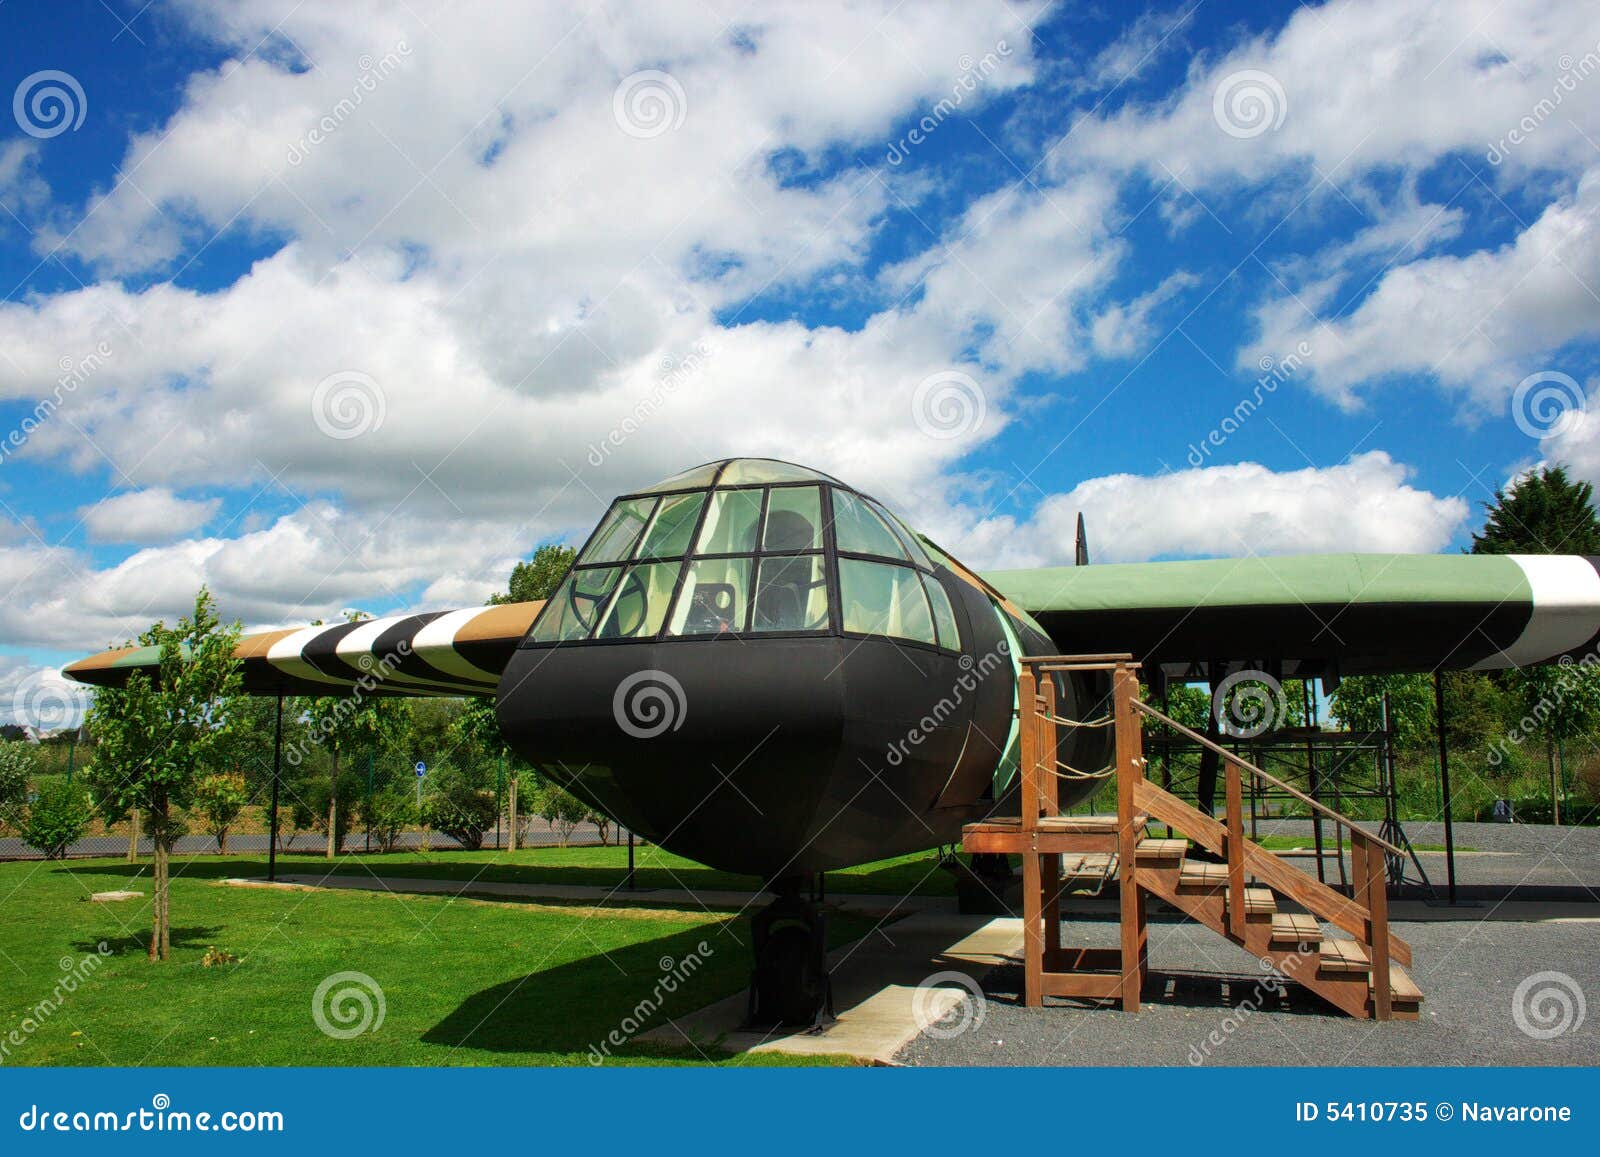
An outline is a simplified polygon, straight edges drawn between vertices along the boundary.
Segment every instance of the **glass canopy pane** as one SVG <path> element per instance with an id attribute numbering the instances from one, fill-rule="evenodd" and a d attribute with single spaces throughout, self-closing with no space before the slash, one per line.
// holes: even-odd
<path id="1" fill-rule="evenodd" d="M 561 642 L 588 637 L 596 622 L 600 609 L 615 586 L 621 571 L 620 566 L 573 571 L 541 612 L 530 637 L 531 641 L 544 643 Z"/>
<path id="2" fill-rule="evenodd" d="M 762 494 L 760 490 L 715 491 L 696 550 L 696 554 L 747 553 L 754 551 L 757 524 L 759 520 Z"/>
<path id="3" fill-rule="evenodd" d="M 931 614 L 918 572 L 907 567 L 840 558 L 839 562 L 841 607 L 845 631 L 893 636 L 934 644 L 936 640 Z"/>
<path id="4" fill-rule="evenodd" d="M 595 638 L 651 638 L 657 634 L 666 616 L 681 564 L 677 563 L 657 563 L 634 566 L 620 582 L 596 634 Z"/>
<path id="5" fill-rule="evenodd" d="M 637 493 L 643 494 L 658 493 L 663 491 L 709 487 L 713 481 L 717 472 L 726 460 L 718 460 L 682 471 L 654 485 L 643 488 Z"/>
<path id="6" fill-rule="evenodd" d="M 829 476 L 802 466 L 773 459 L 753 458 L 731 459 L 717 483 L 724 486 L 769 483 L 779 483 L 817 481 L 834 481 Z"/>
<path id="7" fill-rule="evenodd" d="M 834 523 L 837 546 L 840 551 L 884 556 L 897 559 L 905 559 L 909 556 L 898 538 L 877 514 L 851 493 L 833 489 Z"/>
<path id="8" fill-rule="evenodd" d="M 751 625 L 752 631 L 808 631 L 825 630 L 828 626 L 827 581 L 823 558 L 819 555 L 765 557 L 760 562 Z"/>
<path id="9" fill-rule="evenodd" d="M 677 495 L 662 499 L 638 552 L 638 558 L 666 558 L 681 557 L 686 552 L 706 496 L 704 492 Z"/>
<path id="10" fill-rule="evenodd" d="M 748 599 L 751 561 L 747 558 L 696 561 L 691 563 L 671 619 L 667 633 L 671 635 L 700 635 L 743 630 Z"/>
<path id="11" fill-rule="evenodd" d="M 821 549 L 821 507 L 820 488 L 813 486 L 780 488 L 770 491 L 762 547 L 763 551 L 801 551 Z"/>
<path id="12" fill-rule="evenodd" d="M 932 562 L 914 535 L 904 523 L 879 503 L 869 500 L 868 504 L 892 530 L 896 535 L 913 561 L 932 569 Z"/>
<path id="13" fill-rule="evenodd" d="M 939 645 L 951 650 L 960 650 L 961 646 L 959 632 L 951 603 L 947 594 L 940 582 L 930 575 L 923 575 L 922 580 L 931 605 L 938 635 Z"/>
<path id="14" fill-rule="evenodd" d="M 656 500 L 651 497 L 618 501 L 610 508 L 588 547 L 577 561 L 577 565 L 620 561 L 630 556 L 633 546 L 648 520 Z"/>

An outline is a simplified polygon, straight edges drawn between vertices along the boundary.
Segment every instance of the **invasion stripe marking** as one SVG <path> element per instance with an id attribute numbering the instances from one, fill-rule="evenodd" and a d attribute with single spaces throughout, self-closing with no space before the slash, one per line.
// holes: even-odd
<path id="1" fill-rule="evenodd" d="M 494 685 L 499 677 L 474 665 L 454 650 L 453 644 L 458 631 L 485 612 L 486 608 L 472 608 L 447 613 L 429 623 L 415 634 L 412 645 L 415 651 L 432 666 L 450 676 Z"/>
<path id="2" fill-rule="evenodd" d="M 1479 663 L 1478 667 L 1526 666 L 1580 649 L 1600 632 L 1600 573 L 1588 558 L 1580 556 L 1511 555 L 1511 559 L 1522 569 L 1532 590 L 1532 611 L 1521 635 L 1500 654 Z"/>
<path id="3" fill-rule="evenodd" d="M 329 628 L 325 626 L 314 626 L 296 631 L 272 644 L 266 656 L 268 663 L 281 672 L 309 682 L 348 687 L 351 682 L 328 676 L 303 659 L 302 652 L 306 645 Z"/>

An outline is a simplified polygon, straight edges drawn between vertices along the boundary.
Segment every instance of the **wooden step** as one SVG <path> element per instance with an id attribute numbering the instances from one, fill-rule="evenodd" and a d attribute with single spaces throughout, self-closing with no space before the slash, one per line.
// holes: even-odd
<path id="1" fill-rule="evenodd" d="M 1294 948 L 1301 944 L 1318 945 L 1323 941 L 1323 933 L 1315 917 L 1308 914 L 1278 913 L 1272 917 L 1271 941 L 1272 947 Z"/>
<path id="2" fill-rule="evenodd" d="M 1194 889 L 1213 889 L 1226 887 L 1228 880 L 1228 865 L 1191 860 L 1184 860 L 1181 867 L 1179 879 L 1180 887 Z"/>
<path id="3" fill-rule="evenodd" d="M 1137 848 L 1137 858 L 1140 863 L 1158 864 L 1162 866 L 1174 866 L 1185 857 L 1188 849 L 1188 840 L 1177 838 L 1147 838 L 1140 841 Z"/>
<path id="4" fill-rule="evenodd" d="M 1406 971 L 1400 965 L 1390 964 L 1391 999 L 1396 1004 L 1419 1004 L 1424 998 L 1423 993 Z M 1373 989 L 1369 981 L 1369 992 Z"/>
<path id="5" fill-rule="evenodd" d="M 1271 889 L 1256 887 L 1246 887 L 1244 891 L 1247 921 L 1266 922 L 1270 921 L 1277 911 L 1276 898 Z"/>
<path id="6" fill-rule="evenodd" d="M 1320 947 L 1319 971 L 1330 972 L 1361 973 L 1370 971 L 1371 963 L 1366 949 L 1354 940 L 1324 940 Z"/>

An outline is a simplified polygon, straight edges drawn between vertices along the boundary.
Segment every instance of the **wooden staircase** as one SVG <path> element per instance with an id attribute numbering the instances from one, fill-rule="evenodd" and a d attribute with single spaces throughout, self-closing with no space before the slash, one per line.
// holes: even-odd
<path id="1" fill-rule="evenodd" d="M 1281 976 L 1304 986 L 1353 1017 L 1416 1020 L 1422 995 L 1403 967 L 1411 963 L 1411 948 L 1388 927 L 1385 855 L 1403 851 L 1150 706 L 1138 697 L 1138 666 L 1127 655 L 1025 657 L 1019 680 L 1021 816 L 966 825 L 962 846 L 968 851 L 1019 854 L 1023 859 L 1025 1004 L 1039 1007 L 1046 995 L 1117 1000 L 1125 1010 L 1137 1011 L 1148 964 L 1147 898 L 1155 897 L 1242 947 Z M 1287 793 L 1349 833 L 1354 884 L 1350 896 L 1323 883 L 1243 836 L 1242 777 L 1248 774 Z M 1057 727 L 1110 726 L 1115 728 L 1116 816 L 1061 816 L 1056 806 Z M 1220 821 L 1144 778 L 1143 727 L 1147 718 L 1219 753 L 1226 771 L 1226 817 Z M 1112 877 L 1118 882 L 1120 946 L 1114 950 L 1062 946 L 1060 904 L 1067 887 Z M 1067 720 L 1057 716 L 1054 673 L 1101 670 L 1112 674 L 1114 712 L 1104 720 Z M 1185 837 L 1149 838 L 1145 830 L 1154 819 Z M 1215 859 L 1194 858 L 1195 846 Z"/>

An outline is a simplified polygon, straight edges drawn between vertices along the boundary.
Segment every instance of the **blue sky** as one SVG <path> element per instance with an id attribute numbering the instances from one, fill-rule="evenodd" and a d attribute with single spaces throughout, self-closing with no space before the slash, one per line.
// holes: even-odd
<path id="1" fill-rule="evenodd" d="M 610 496 L 707 458 L 750 452 L 801 460 L 874 490 L 979 567 L 1067 561 L 1074 518 L 1084 510 L 1097 559 L 1317 551 L 1461 549 L 1494 488 L 1541 460 L 1600 478 L 1600 452 L 1585 409 L 1600 353 L 1600 34 L 1584 4 L 1177 4 L 1130 16 L 1108 5 L 633 6 L 338 4 L 9 0 L 0 9 L 0 262 L 0 559 L 0 672 L 11 687 L 181 609 L 202 581 L 248 626 L 480 601 L 538 542 L 582 536 Z"/>

